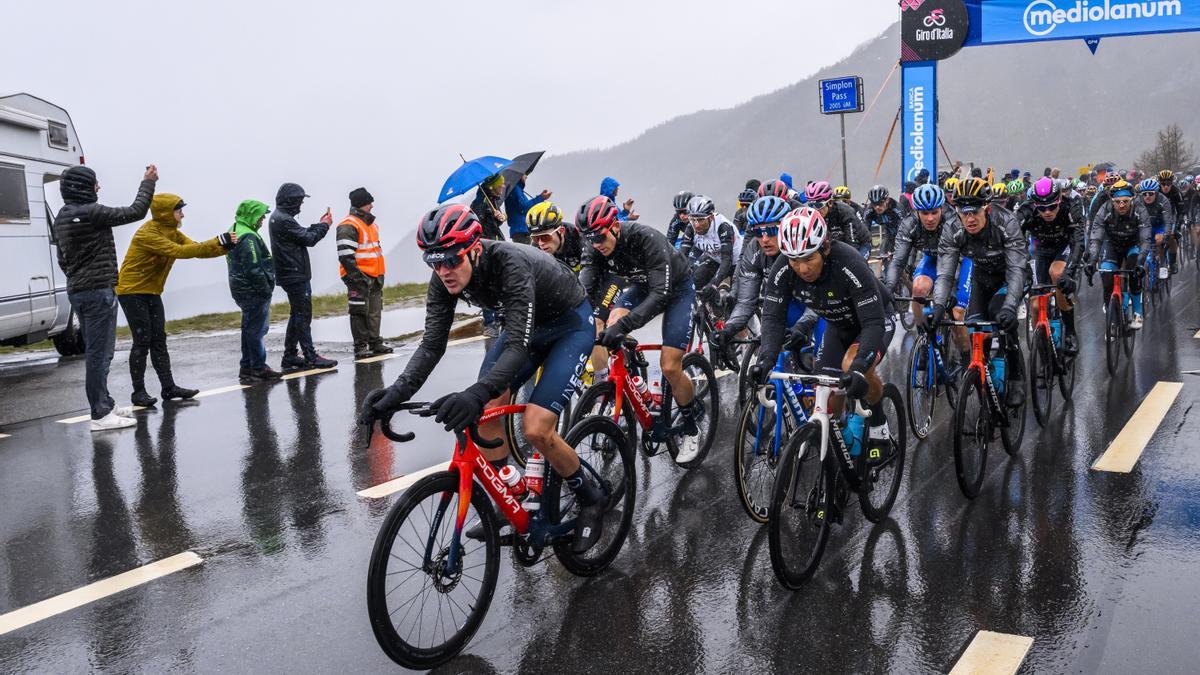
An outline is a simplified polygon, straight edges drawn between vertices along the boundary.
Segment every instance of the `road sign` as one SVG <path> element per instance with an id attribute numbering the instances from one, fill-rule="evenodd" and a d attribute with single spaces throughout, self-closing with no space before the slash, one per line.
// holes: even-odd
<path id="1" fill-rule="evenodd" d="M 864 102 L 862 94 L 862 77 L 850 76 L 838 78 L 819 80 L 820 96 L 820 113 L 829 114 L 855 112 L 862 112 L 864 108 Z"/>

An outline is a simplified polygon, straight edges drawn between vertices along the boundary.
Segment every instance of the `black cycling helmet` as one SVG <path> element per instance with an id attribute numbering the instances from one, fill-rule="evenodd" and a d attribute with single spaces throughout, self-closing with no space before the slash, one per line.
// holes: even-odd
<path id="1" fill-rule="evenodd" d="M 757 191 L 752 189 L 747 188 L 740 192 L 737 198 L 738 204 L 748 205 L 754 202 L 758 198 Z"/>
<path id="2" fill-rule="evenodd" d="M 787 198 L 790 190 L 785 182 L 776 179 L 768 181 L 760 186 L 757 192 L 757 196 L 761 197 L 766 196 L 774 196 L 782 198 Z"/>
<path id="3" fill-rule="evenodd" d="M 884 185 L 874 185 L 868 192 L 868 202 L 873 205 L 884 202 L 889 196 L 889 191 Z"/>
<path id="4" fill-rule="evenodd" d="M 694 195 L 694 193 L 685 190 L 676 194 L 673 200 L 673 208 L 677 211 L 686 211 L 688 203 Z"/>

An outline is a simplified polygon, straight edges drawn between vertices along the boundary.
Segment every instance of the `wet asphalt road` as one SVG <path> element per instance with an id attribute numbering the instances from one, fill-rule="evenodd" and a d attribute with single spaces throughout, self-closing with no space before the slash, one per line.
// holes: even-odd
<path id="1" fill-rule="evenodd" d="M 982 495 L 968 502 L 955 485 L 945 406 L 928 442 L 910 441 L 910 460 L 892 519 L 873 527 L 856 510 L 835 529 L 818 574 L 799 593 L 782 589 L 770 570 L 765 529 L 750 522 L 739 505 L 732 477 L 733 411 L 723 410 L 721 434 L 702 468 L 686 473 L 664 457 L 639 458 L 637 508 L 629 540 L 609 571 L 591 580 L 574 578 L 552 560 L 527 570 L 504 557 L 492 609 L 473 642 L 444 672 L 946 672 L 979 629 L 1032 637 L 1023 672 L 1192 672 L 1200 652 L 1194 608 L 1200 589 L 1200 455 L 1196 454 L 1200 381 L 1179 372 L 1200 368 L 1196 280 L 1185 273 L 1169 306 L 1149 314 L 1131 363 L 1111 379 L 1105 370 L 1097 291 L 1087 291 L 1080 321 L 1083 348 L 1075 399 L 1042 431 L 1031 417 L 1020 457 L 993 451 Z M 60 425 L 54 416 L 4 426 L 0 450 L 0 615 L 186 550 L 199 554 L 204 563 L 0 636 L 0 672 L 144 671 L 373 672 L 393 669 L 372 638 L 365 607 L 366 564 L 378 526 L 398 495 L 370 501 L 355 492 L 448 458 L 450 438 L 427 420 L 411 419 L 418 441 L 398 446 L 377 439 L 368 446 L 352 419 L 360 398 L 402 371 L 405 349 L 400 358 L 208 397 L 196 403 L 140 412 L 138 428 L 92 436 L 84 424 Z M 1089 469 L 1157 381 L 1181 381 L 1185 387 L 1131 474 L 1101 473 Z M 54 366 L 9 366 L 0 373 L 4 401 L 54 395 L 49 382 L 83 377 L 81 362 Z M 473 382 L 483 345 L 476 342 L 452 347 L 421 396 L 430 398 Z M 207 387 L 233 384 L 230 376 L 205 366 L 204 353 L 227 360 L 230 338 L 211 338 L 177 361 L 181 381 Z M 908 344 L 897 339 L 888 358 L 895 367 Z M 732 379 L 726 378 L 724 400 L 732 399 Z"/>

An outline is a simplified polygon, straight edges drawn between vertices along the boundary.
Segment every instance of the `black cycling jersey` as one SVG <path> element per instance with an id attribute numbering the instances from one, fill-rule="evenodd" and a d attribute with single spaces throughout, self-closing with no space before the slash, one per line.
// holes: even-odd
<path id="1" fill-rule="evenodd" d="M 744 243 L 736 274 L 736 302 L 733 310 L 724 325 L 738 332 L 745 327 L 759 306 L 761 289 L 765 278 L 779 254 L 769 257 L 764 253 L 756 237 Z"/>
<path id="2" fill-rule="evenodd" d="M 667 227 L 666 237 L 673 247 L 678 243 L 679 239 L 687 227 L 687 221 L 683 220 L 677 212 L 672 218 Z"/>
<path id="3" fill-rule="evenodd" d="M 1107 244 L 1111 250 L 1110 255 L 1123 258 L 1126 251 L 1135 246 L 1140 246 L 1138 266 L 1144 262 L 1152 246 L 1152 224 L 1149 214 L 1144 205 L 1135 200 L 1127 214 L 1123 215 L 1117 214 L 1110 200 L 1101 206 L 1091 223 L 1089 234 L 1089 256 L 1092 261 L 1097 261 L 1101 245 Z"/>
<path id="4" fill-rule="evenodd" d="M 873 206 L 867 206 L 863 213 L 863 220 L 869 231 L 879 227 L 881 235 L 881 253 L 888 253 L 893 251 L 899 226 L 903 218 L 894 200 L 888 198 L 885 203 L 885 210 L 881 213 L 876 212 Z"/>
<path id="5" fill-rule="evenodd" d="M 456 307 L 460 298 L 472 305 L 491 310 L 503 310 L 505 319 L 506 344 L 491 370 L 479 380 L 493 398 L 506 388 L 528 360 L 529 339 L 533 330 L 575 310 L 587 297 L 575 275 L 551 256 L 532 246 L 482 239 L 483 250 L 475 264 L 470 282 L 459 295 L 450 294 L 436 273 L 432 273 L 427 292 L 425 330 L 420 343 L 397 382 L 405 382 L 415 390 L 420 388 L 444 354 Z"/>
<path id="6" fill-rule="evenodd" d="M 737 234 L 734 225 L 718 214 L 704 235 L 697 234 L 691 224 L 684 229 L 679 248 L 680 252 L 690 260 L 698 264 L 710 260 L 717 263 L 717 269 L 707 281 L 706 285 L 715 285 L 729 277 L 733 270 L 733 257 Z M 698 275 L 694 280 L 700 283 Z"/>
<path id="7" fill-rule="evenodd" d="M 951 294 L 955 290 L 956 275 L 961 258 L 972 259 L 974 276 L 1003 281 L 1008 290 L 1004 305 L 1015 310 L 1022 298 L 1028 261 L 1028 253 L 1025 238 L 1013 213 L 994 205 L 988 207 L 987 223 L 978 234 L 972 235 L 963 226 L 955 229 L 944 228 L 939 242 L 937 276 L 933 301 L 937 305 L 948 306 Z"/>
<path id="8" fill-rule="evenodd" d="M 920 252 L 936 260 L 942 233 L 948 229 L 952 230 L 961 228 L 961 224 L 955 211 L 947 206 L 942 208 L 941 220 L 935 230 L 928 230 L 921 224 L 917 212 L 913 212 L 901 221 L 897 231 L 894 252 L 886 273 L 886 288 L 894 289 L 899 279 L 900 274 L 907 264 L 911 255 L 915 252 Z"/>
<path id="9" fill-rule="evenodd" d="M 1147 203 L 1139 197 L 1138 201 L 1146 210 L 1149 216 L 1152 228 L 1162 228 L 1169 231 L 1173 229 L 1176 222 L 1176 212 L 1170 200 L 1160 193 L 1153 202 Z"/>
<path id="10" fill-rule="evenodd" d="M 822 272 L 815 282 L 808 283 L 793 271 L 785 256 L 777 256 L 768 274 L 763 290 L 762 351 L 759 361 L 773 364 L 782 346 L 789 303 L 793 297 L 804 303 L 805 307 L 833 327 L 858 336 L 859 350 L 856 360 L 866 364 L 874 364 L 876 357 L 886 349 L 884 338 L 886 330 L 885 316 L 893 302 L 890 295 L 871 271 L 866 261 L 856 249 L 840 241 L 833 241 L 825 257 Z"/>
<path id="11" fill-rule="evenodd" d="M 1015 214 L 1023 232 L 1033 239 L 1033 243 L 1039 248 L 1061 250 L 1070 247 L 1067 263 L 1070 268 L 1077 265 L 1083 254 L 1083 239 L 1084 229 L 1082 204 L 1077 199 L 1071 199 L 1064 195 L 1054 221 L 1046 221 L 1037 211 L 1033 201 L 1020 206 Z"/>
<path id="12" fill-rule="evenodd" d="M 844 242 L 857 249 L 866 244 L 870 244 L 870 232 L 851 206 L 837 201 L 830 201 L 828 211 L 825 220 L 829 230 L 829 235 L 831 239 Z"/>
<path id="13" fill-rule="evenodd" d="M 577 274 L 582 267 L 583 247 L 582 237 L 577 227 L 573 224 L 563 222 L 562 244 L 553 257 L 564 264 Z"/>
<path id="14" fill-rule="evenodd" d="M 644 300 L 632 310 L 626 319 L 630 331 L 643 326 L 664 310 L 668 301 L 690 278 L 690 267 L 685 257 L 669 243 L 664 234 L 646 225 L 625 221 L 619 225 L 621 230 L 613 252 L 606 258 L 591 245 L 584 250 L 583 263 L 579 278 L 596 308 L 601 305 L 603 296 L 618 276 L 630 284 L 644 285 L 648 291 Z"/>
<path id="15" fill-rule="evenodd" d="M 1183 196 L 1178 186 L 1173 185 L 1169 192 L 1163 191 L 1160 192 L 1160 198 L 1165 197 L 1170 203 L 1172 211 L 1175 217 L 1174 223 L 1178 223 L 1182 218 Z"/>

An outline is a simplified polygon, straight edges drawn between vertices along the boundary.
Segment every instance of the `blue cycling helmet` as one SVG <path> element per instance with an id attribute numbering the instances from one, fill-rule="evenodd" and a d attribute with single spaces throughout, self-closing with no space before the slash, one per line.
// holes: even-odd
<path id="1" fill-rule="evenodd" d="M 925 184 L 918 187 L 912 194 L 912 203 L 915 210 L 922 211 L 926 211 L 936 209 L 942 207 L 945 202 L 945 191 L 940 187 L 933 184 Z"/>
<path id="2" fill-rule="evenodd" d="M 776 196 L 771 195 L 757 198 L 750 206 L 747 212 L 747 221 L 750 226 L 780 222 L 791 209 L 788 201 Z"/>
<path id="3" fill-rule="evenodd" d="M 1157 192 L 1160 188 L 1159 181 L 1153 178 L 1147 178 L 1139 183 L 1137 189 L 1138 193 L 1145 192 Z"/>

